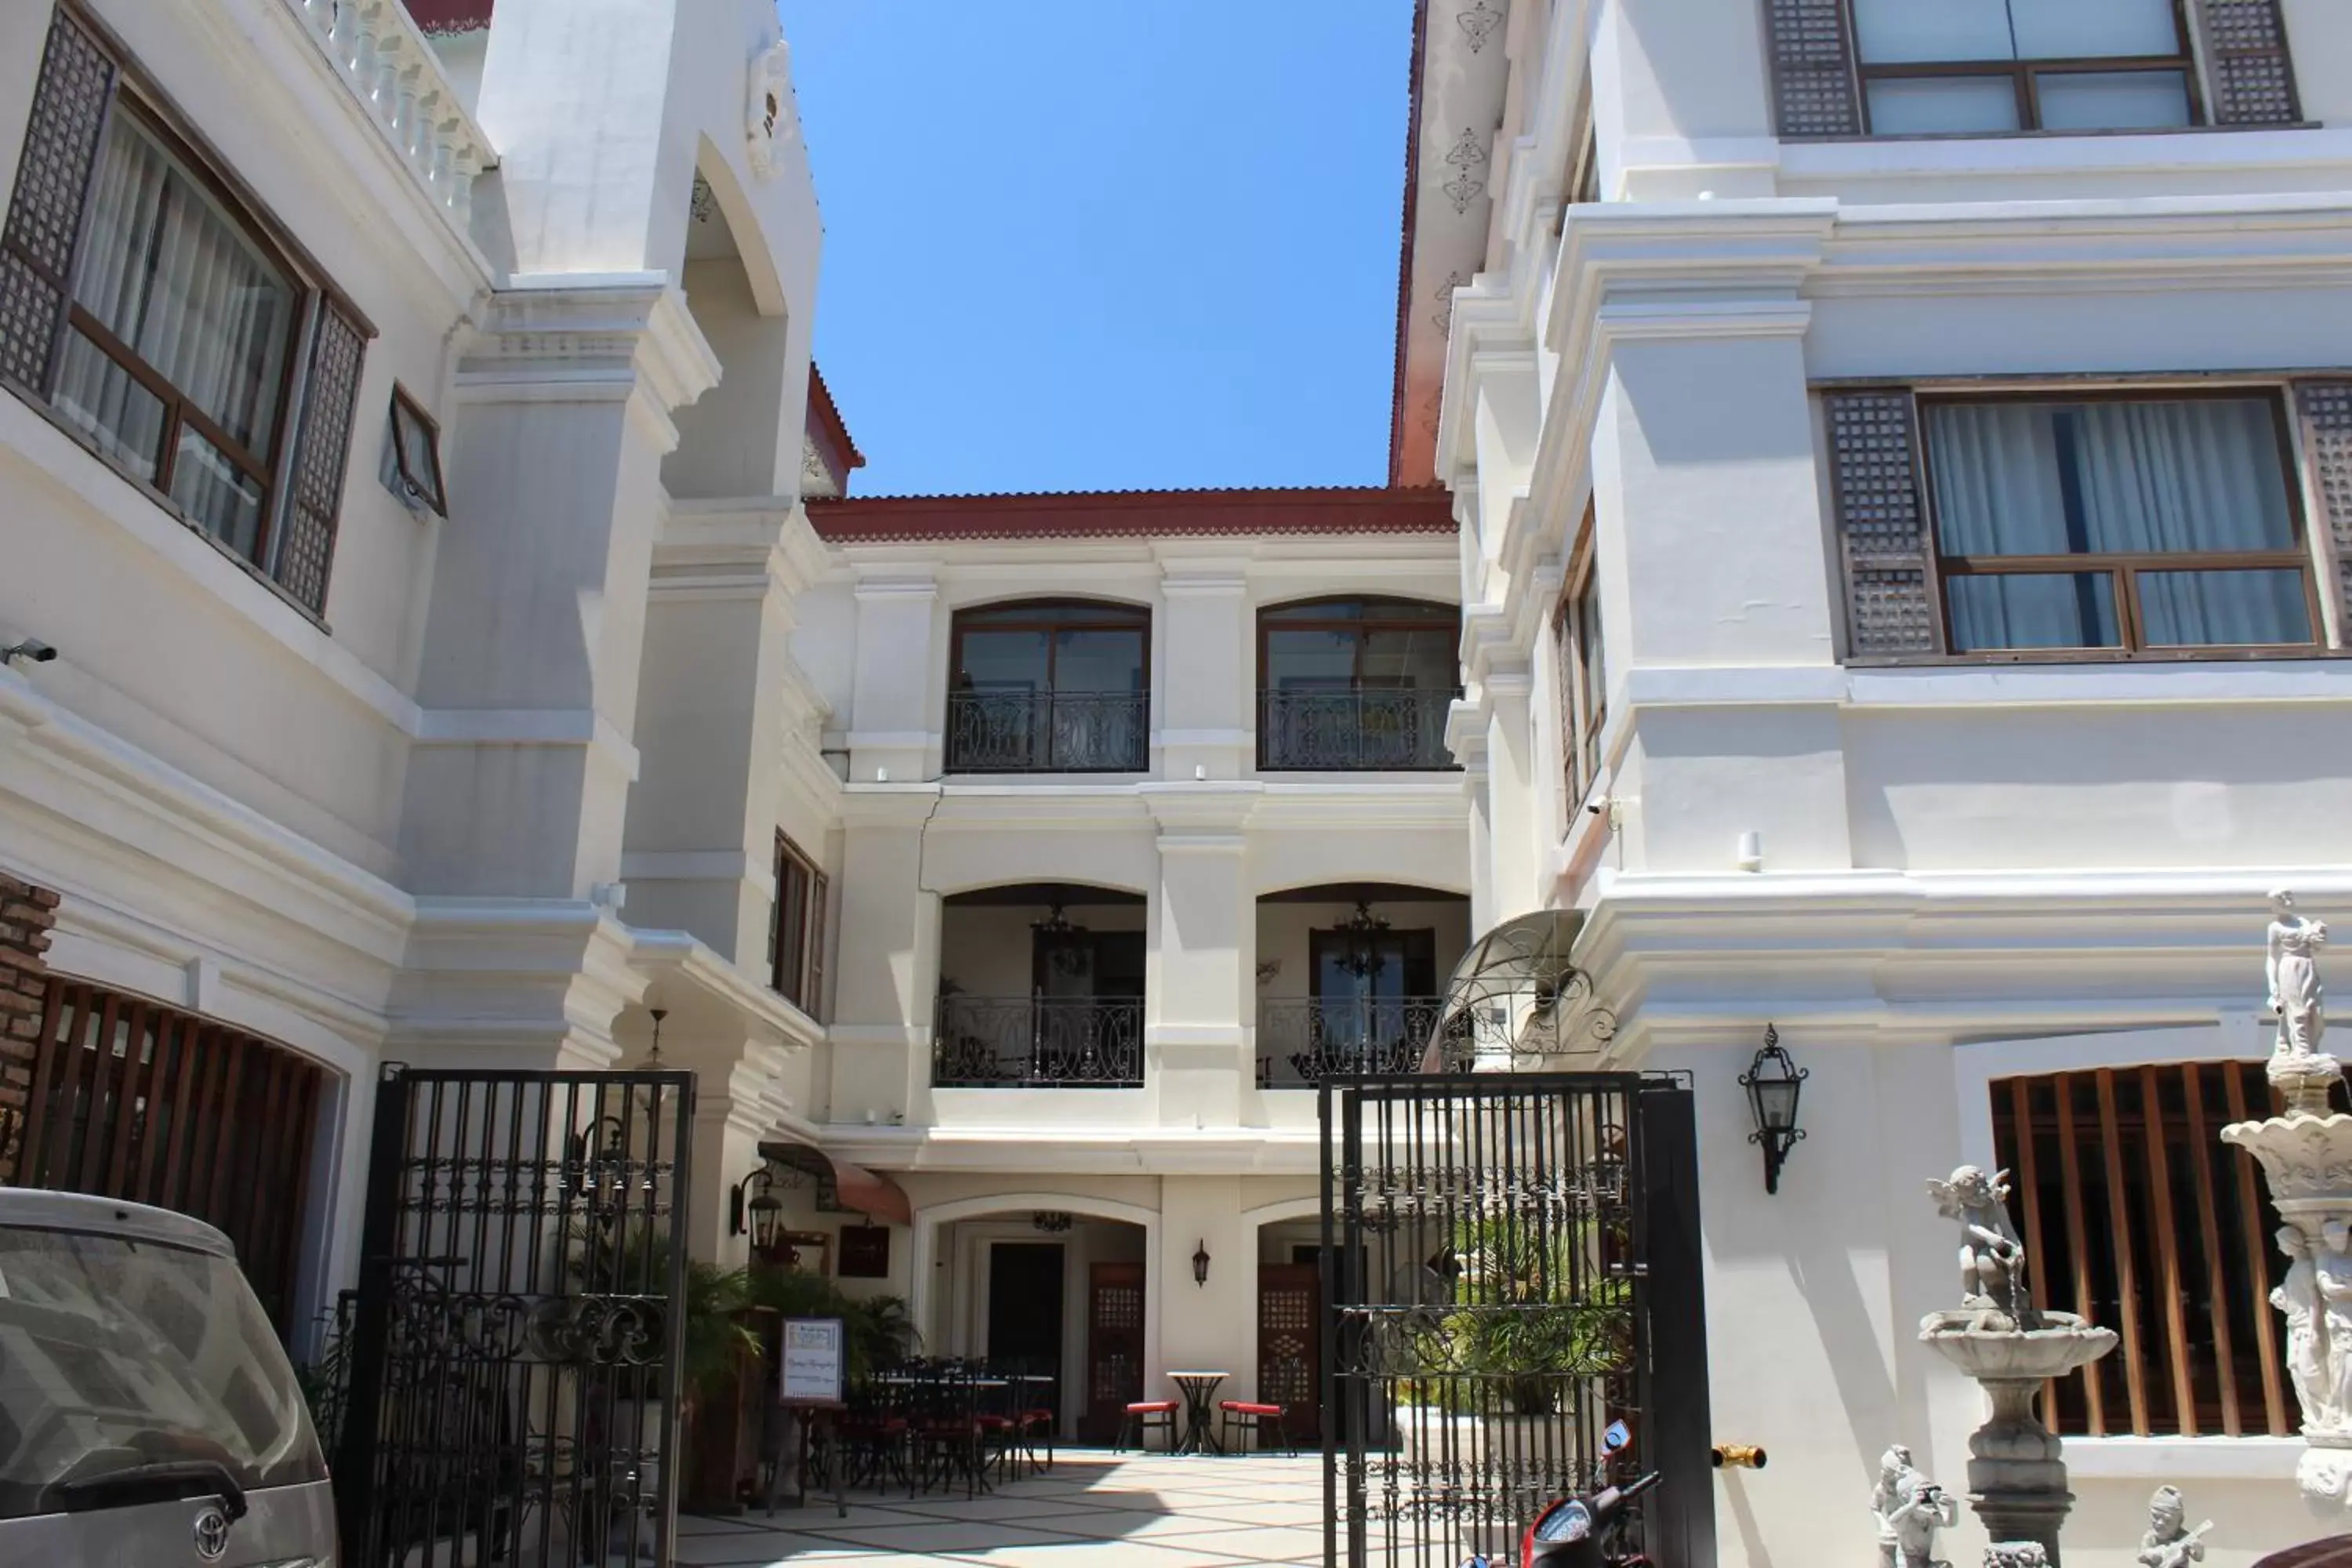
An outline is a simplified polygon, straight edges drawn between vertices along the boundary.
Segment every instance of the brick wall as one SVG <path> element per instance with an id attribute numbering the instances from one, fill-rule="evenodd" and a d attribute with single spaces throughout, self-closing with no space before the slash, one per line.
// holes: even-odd
<path id="1" fill-rule="evenodd" d="M 59 895 L 0 873 L 0 1184 L 13 1179 L 37 1050 L 47 972 L 45 957 Z"/>

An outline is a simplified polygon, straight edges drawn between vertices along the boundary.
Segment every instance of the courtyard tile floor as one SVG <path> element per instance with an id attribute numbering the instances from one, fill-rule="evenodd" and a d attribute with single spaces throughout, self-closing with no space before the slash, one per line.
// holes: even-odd
<path id="1" fill-rule="evenodd" d="M 852 1493 L 847 1518 L 837 1517 L 829 1499 L 770 1516 L 757 1510 L 738 1518 L 682 1518 L 677 1562 L 691 1568 L 767 1568 L 771 1564 L 811 1564 L 814 1568 L 882 1568 L 882 1564 L 1003 1568 L 1318 1568 L 1322 1561 L 1321 1462 L 1318 1458 L 1135 1456 L 1065 1450 L 1049 1473 L 1013 1481 L 977 1500 L 954 1496 Z"/>

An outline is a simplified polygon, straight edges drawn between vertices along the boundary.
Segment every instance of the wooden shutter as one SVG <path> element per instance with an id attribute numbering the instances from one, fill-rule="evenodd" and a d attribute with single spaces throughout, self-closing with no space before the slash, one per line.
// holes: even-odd
<path id="1" fill-rule="evenodd" d="M 2280 0 L 2198 0 L 2197 12 L 2205 56 L 2210 122 L 2216 125 L 2294 124 L 2301 120 Z"/>
<path id="2" fill-rule="evenodd" d="M 2314 521 L 2315 531 L 2322 531 L 2332 558 L 2334 597 L 2339 612 L 2337 647 L 2352 642 L 2352 380 L 2299 383 L 2295 390 L 2304 455 L 2319 514 Z"/>
<path id="3" fill-rule="evenodd" d="M 801 1011 L 821 1023 L 824 1021 L 824 969 L 825 907 L 833 900 L 833 879 L 819 871 L 809 885 L 808 996 L 801 1005 Z"/>
<path id="4" fill-rule="evenodd" d="M 49 366 L 65 313 L 84 205 L 114 88 L 115 68 L 110 57 L 61 8 L 54 16 L 36 84 L 15 192 L 0 236 L 0 373 L 35 390 L 46 391 Z"/>
<path id="5" fill-rule="evenodd" d="M 1778 132 L 1780 136 L 1854 136 L 1863 132 L 1859 88 L 1848 30 L 1844 0 L 1764 0 Z"/>
<path id="6" fill-rule="evenodd" d="M 293 465 L 291 495 L 287 505 L 275 575 L 290 595 L 314 613 L 323 616 L 365 344 L 365 329 L 331 301 L 323 301 L 320 309 Z"/>
<path id="7" fill-rule="evenodd" d="M 1837 519 L 1845 574 L 1849 656 L 1858 658 L 1934 657 L 1944 652 L 1933 544 L 1918 479 L 1916 420 L 1912 395 L 1904 389 L 1830 394 L 1825 398 Z"/>

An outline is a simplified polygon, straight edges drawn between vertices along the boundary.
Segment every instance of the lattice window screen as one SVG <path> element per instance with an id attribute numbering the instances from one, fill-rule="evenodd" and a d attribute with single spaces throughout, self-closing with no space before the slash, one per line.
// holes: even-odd
<path id="1" fill-rule="evenodd" d="M 81 214 L 114 86 L 115 68 L 109 55 L 62 9 L 54 16 L 37 78 L 16 186 L 0 238 L 0 373 L 42 391 L 70 283 Z"/>
<path id="2" fill-rule="evenodd" d="M 320 309 L 293 475 L 293 483 L 276 572 L 278 581 L 298 601 L 323 616 L 365 342 L 361 328 L 331 302 Z"/>
<path id="3" fill-rule="evenodd" d="M 1943 652 L 1934 572 L 1934 551 L 1917 478 L 1916 415 L 1910 393 L 1893 390 L 1832 394 L 1825 396 L 1837 513 L 1845 568 L 1850 654 L 1856 657 L 1934 656 Z"/>
<path id="4" fill-rule="evenodd" d="M 2300 111 L 2279 0 L 2199 0 L 2197 10 L 2206 53 L 2210 121 L 2217 125 L 2284 124 L 2299 122 Z"/>
<path id="5" fill-rule="evenodd" d="M 1848 33 L 1844 0 L 1764 0 L 1779 134 L 1785 136 L 1859 135 L 1863 129 L 1857 80 Z"/>
<path id="6" fill-rule="evenodd" d="M 2305 458 L 2309 466 L 2333 559 L 2333 582 L 2339 611 L 2340 638 L 2352 637 L 2352 380 L 2299 383 L 2295 389 Z"/>

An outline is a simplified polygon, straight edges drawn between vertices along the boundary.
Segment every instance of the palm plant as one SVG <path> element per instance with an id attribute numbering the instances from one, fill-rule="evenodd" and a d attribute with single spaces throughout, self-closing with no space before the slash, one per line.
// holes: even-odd
<path id="1" fill-rule="evenodd" d="M 1575 1381 L 1619 1373 L 1632 1363 L 1631 1282 L 1606 1277 L 1589 1247 L 1590 1226 L 1540 1225 L 1522 1215 L 1486 1215 L 1458 1224 L 1453 1244 L 1465 1266 L 1454 1285 L 1454 1299 L 1423 1331 L 1422 1364 L 1454 1369 L 1433 1404 L 1464 1405 L 1470 1388 L 1499 1385 L 1514 1412 L 1524 1416 L 1557 1414 L 1561 1396 Z"/>

